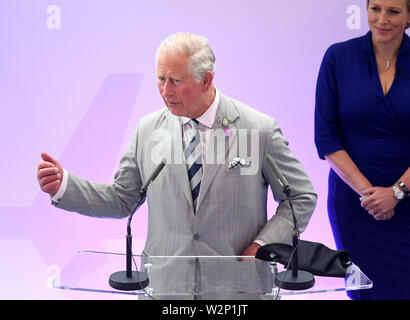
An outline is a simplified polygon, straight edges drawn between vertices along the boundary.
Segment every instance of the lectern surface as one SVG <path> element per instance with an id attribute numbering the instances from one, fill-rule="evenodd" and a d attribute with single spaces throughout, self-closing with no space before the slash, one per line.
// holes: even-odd
<path id="1" fill-rule="evenodd" d="M 315 283 L 312 288 L 296 291 L 280 289 L 275 285 L 275 278 L 277 273 L 284 270 L 283 265 L 259 260 L 253 257 L 231 256 L 147 256 L 133 255 L 133 271 L 137 265 L 138 270 L 148 275 L 149 285 L 142 290 L 124 291 L 113 289 L 109 284 L 109 279 L 111 274 L 125 269 L 125 255 L 120 253 L 88 251 L 79 251 L 54 281 L 53 286 L 60 289 L 89 291 L 130 295 L 134 295 L 139 298 L 170 299 L 190 299 L 194 298 L 207 299 L 280 299 L 281 296 L 319 293 L 325 292 L 367 289 L 372 287 L 372 282 L 355 264 L 351 265 L 345 278 L 339 278 L 315 276 Z"/>

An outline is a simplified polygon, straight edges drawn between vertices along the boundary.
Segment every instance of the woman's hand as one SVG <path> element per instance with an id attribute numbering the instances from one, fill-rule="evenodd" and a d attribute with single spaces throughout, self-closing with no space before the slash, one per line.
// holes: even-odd
<path id="1" fill-rule="evenodd" d="M 371 187 L 364 190 L 361 205 L 363 208 L 377 220 L 387 220 L 391 219 L 394 215 L 394 209 L 399 201 L 395 198 L 393 189 L 390 187 Z"/>

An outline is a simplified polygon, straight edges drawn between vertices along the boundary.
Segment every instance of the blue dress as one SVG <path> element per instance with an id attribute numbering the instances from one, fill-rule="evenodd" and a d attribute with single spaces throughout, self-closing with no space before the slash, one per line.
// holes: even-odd
<path id="1" fill-rule="evenodd" d="M 345 150 L 361 171 L 374 186 L 391 187 L 410 166 L 410 38 L 405 34 L 397 57 L 395 78 L 389 91 L 384 95 L 379 77 L 371 40 L 371 31 L 364 36 L 332 45 L 326 52 L 322 62 L 317 81 L 315 115 L 315 144 L 320 158 L 339 150 Z M 410 299 L 410 198 L 406 198 L 395 207 L 395 215 L 389 221 L 377 221 L 360 206 L 359 197 L 331 168 L 328 181 L 328 214 L 337 248 L 349 251 L 353 260 L 374 283 L 373 289 L 348 292 L 352 299 Z"/>

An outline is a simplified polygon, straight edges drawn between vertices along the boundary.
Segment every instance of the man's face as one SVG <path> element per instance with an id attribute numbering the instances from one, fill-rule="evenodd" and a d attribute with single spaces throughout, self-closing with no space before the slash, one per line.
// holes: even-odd
<path id="1" fill-rule="evenodd" d="M 173 114 L 177 116 L 185 116 L 193 119 L 198 113 L 201 107 L 203 92 L 202 82 L 196 83 L 195 78 L 187 71 L 187 62 L 188 58 L 182 55 L 164 52 L 158 57 L 157 64 L 157 69 L 158 87 L 161 95 L 166 105 Z"/>

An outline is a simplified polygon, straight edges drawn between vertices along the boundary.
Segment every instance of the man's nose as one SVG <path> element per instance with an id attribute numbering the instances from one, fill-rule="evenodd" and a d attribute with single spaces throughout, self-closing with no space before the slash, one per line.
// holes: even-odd
<path id="1" fill-rule="evenodd" d="M 172 95 L 173 94 L 173 90 L 171 81 L 168 79 L 166 79 L 163 85 L 162 92 L 162 96 L 164 97 L 168 97 Z"/>

